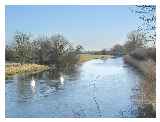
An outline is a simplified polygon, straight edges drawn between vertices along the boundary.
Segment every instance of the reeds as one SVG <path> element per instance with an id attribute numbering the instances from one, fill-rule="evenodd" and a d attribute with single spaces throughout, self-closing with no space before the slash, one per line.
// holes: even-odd
<path id="1" fill-rule="evenodd" d="M 33 72 L 40 71 L 48 69 L 48 66 L 35 64 L 22 64 L 24 65 L 18 64 L 9 64 L 8 66 L 7 64 L 5 70 L 6 68 L 5 73 L 8 77 L 8 75 L 14 75 L 18 73 Z"/>
<path id="2" fill-rule="evenodd" d="M 135 57 L 128 55 L 127 55 L 124 57 L 124 61 L 132 66 L 133 66 L 144 74 L 145 78 L 145 80 L 143 81 L 141 81 L 141 91 L 145 94 L 144 98 L 146 102 L 144 103 L 147 105 L 151 104 L 153 107 L 155 111 L 156 107 L 156 63 L 153 59 L 149 58 L 145 58 L 145 60 L 141 58 L 141 60 L 138 58 L 137 60 Z"/>

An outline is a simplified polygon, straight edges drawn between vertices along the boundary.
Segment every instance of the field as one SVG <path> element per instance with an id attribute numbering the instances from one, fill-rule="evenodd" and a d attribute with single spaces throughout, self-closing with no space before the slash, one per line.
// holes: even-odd
<path id="1" fill-rule="evenodd" d="M 80 54 L 80 58 L 79 61 L 80 63 L 94 59 L 107 59 L 113 57 L 110 55 L 101 55 L 87 54 Z"/>

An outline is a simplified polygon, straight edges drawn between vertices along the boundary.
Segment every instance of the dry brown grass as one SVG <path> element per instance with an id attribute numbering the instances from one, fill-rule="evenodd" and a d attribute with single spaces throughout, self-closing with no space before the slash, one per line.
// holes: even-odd
<path id="1" fill-rule="evenodd" d="M 107 59 L 113 57 L 112 55 L 101 55 L 87 54 L 80 54 L 80 55 L 79 63 L 83 63 L 83 62 L 95 59 Z"/>
<path id="2" fill-rule="evenodd" d="M 156 48 L 138 48 L 136 49 L 130 53 L 131 56 L 138 60 L 142 60 L 153 59 L 151 60 L 156 61 Z"/>
<path id="3" fill-rule="evenodd" d="M 152 104 L 155 110 L 156 102 L 156 63 L 152 60 L 151 59 L 145 60 L 138 60 L 136 59 L 131 56 L 128 55 L 124 57 L 124 61 L 129 64 L 130 64 L 136 68 L 140 71 L 145 75 L 145 80 L 143 81 L 141 81 L 141 90 L 144 94 L 144 99 L 146 104 Z"/>
<path id="4" fill-rule="evenodd" d="M 17 65 L 13 64 L 9 64 L 11 65 L 7 65 L 5 69 L 5 73 L 7 76 L 10 75 L 14 75 L 18 73 L 31 72 L 41 71 L 44 70 L 48 69 L 48 66 L 41 65 L 35 64 L 22 64 L 24 65 L 16 64 Z"/>
<path id="5" fill-rule="evenodd" d="M 143 89 L 146 95 L 146 99 L 150 100 L 152 104 L 153 102 L 155 105 L 156 97 L 156 67 L 154 63 L 149 61 L 148 62 L 147 66 L 148 64 L 148 74 L 146 75 L 146 79 L 143 85 Z"/>

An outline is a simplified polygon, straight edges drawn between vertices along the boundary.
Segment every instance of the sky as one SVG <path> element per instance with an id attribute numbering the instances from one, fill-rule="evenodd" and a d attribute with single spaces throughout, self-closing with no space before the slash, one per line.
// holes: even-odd
<path id="1" fill-rule="evenodd" d="M 61 5 L 61 6 L 56 5 L 48 6 L 22 6 L 14 5 L 6 7 L 6 35 L 6 40 L 7 44 L 12 43 L 14 35 L 16 31 L 31 33 L 36 36 L 42 35 L 61 34 L 74 45 L 78 45 L 79 44 L 83 46 L 85 50 L 96 50 L 107 49 L 111 48 L 114 44 L 124 44 L 127 39 L 127 34 L 132 31 L 137 29 L 140 20 L 138 18 L 131 10 L 134 6 L 110 5 L 102 6 L 87 6 L 89 5 L 81 6 L 65 6 Z"/>

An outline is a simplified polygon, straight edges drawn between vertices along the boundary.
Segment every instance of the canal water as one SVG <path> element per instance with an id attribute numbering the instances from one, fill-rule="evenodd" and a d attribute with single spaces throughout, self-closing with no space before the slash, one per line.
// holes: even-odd
<path id="1" fill-rule="evenodd" d="M 45 71 L 40 73 L 34 74 L 26 74 L 16 75 L 7 79 L 5 88 L 6 94 L 6 117 L 57 117 L 55 118 L 64 117 L 114 117 L 136 117 L 139 104 L 143 102 L 143 98 L 140 94 L 140 83 L 143 79 L 143 76 L 136 70 L 132 67 L 124 63 L 122 58 L 115 58 L 113 59 L 102 60 L 98 59 L 89 61 L 84 63 L 69 71 L 62 72 L 56 71 Z"/>

